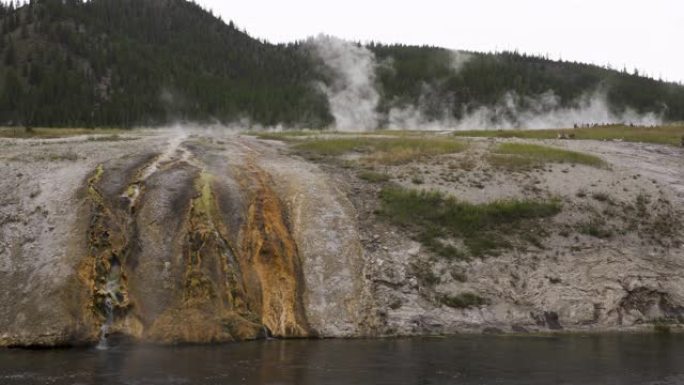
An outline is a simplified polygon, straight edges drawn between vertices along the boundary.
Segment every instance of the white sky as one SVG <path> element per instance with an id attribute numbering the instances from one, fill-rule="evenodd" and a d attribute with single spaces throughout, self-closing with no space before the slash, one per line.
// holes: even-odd
<path id="1" fill-rule="evenodd" d="M 630 69 L 637 68 L 648 75 L 672 81 L 684 82 L 684 0 L 426 0 L 416 1 L 394 0 L 339 0 L 334 2 L 317 0 L 194 0 L 204 7 L 222 16 L 225 21 L 232 20 L 252 36 L 274 42 L 286 42 L 324 33 L 347 39 L 366 42 L 372 40 L 388 43 L 427 44 L 449 48 L 482 51 L 509 50 L 538 54 L 547 54 L 554 59 L 573 60 Z"/>

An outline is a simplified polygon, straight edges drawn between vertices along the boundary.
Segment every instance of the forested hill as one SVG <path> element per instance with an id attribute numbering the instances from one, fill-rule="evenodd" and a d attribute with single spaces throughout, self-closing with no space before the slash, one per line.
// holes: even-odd
<path id="1" fill-rule="evenodd" d="M 266 124 L 305 122 L 315 126 L 330 122 L 326 101 L 310 84 L 312 66 L 304 55 L 290 47 L 262 43 L 209 14 L 193 3 L 180 0 L 95 0 L 84 3 L 80 0 L 37 0 L 15 11 L 7 10 L 2 18 L 2 88 L 0 121 L 56 126 L 128 126 L 138 124 L 159 124 L 178 119 L 197 121 L 226 121 L 247 117 Z"/>
<path id="2" fill-rule="evenodd" d="M 431 47 L 424 47 L 371 45 L 379 63 L 391 58 L 392 68 L 382 67 L 379 71 L 384 97 L 383 108 L 389 108 L 389 100 L 400 100 L 406 103 L 419 103 L 418 99 L 422 98 L 421 105 L 425 108 L 443 112 L 444 103 L 455 103 L 467 108 L 451 108 L 457 118 L 465 111 L 471 111 L 480 106 L 491 106 L 501 102 L 506 94 L 514 93 L 520 96 L 534 97 L 551 90 L 559 97 L 561 106 L 567 106 L 592 93 L 604 93 L 609 104 L 616 112 L 628 107 L 639 113 L 653 112 L 662 115 L 666 121 L 684 121 L 684 86 L 640 76 L 636 73 L 629 73 L 581 63 L 554 61 L 539 57 L 509 52 L 490 54 L 462 52 L 455 57 L 453 51 Z M 431 84 L 426 95 L 424 84 Z"/>
<path id="3" fill-rule="evenodd" d="M 34 0 L 28 4 L 3 6 L 0 12 L 0 125 L 59 126 L 113 126 L 158 125 L 180 120 L 204 123 L 213 122 L 229 123 L 246 119 L 264 125 L 323 127 L 334 122 L 322 84 L 334 81 L 306 43 L 275 45 L 254 39 L 191 2 L 179 0 Z M 468 61 L 455 66 L 452 51 L 429 47 L 368 45 L 378 64 L 375 80 L 380 98 L 377 109 L 381 115 L 396 105 L 419 104 L 427 115 L 449 111 L 457 118 L 465 111 L 498 103 L 510 91 L 520 96 L 535 96 L 552 89 L 564 105 L 582 95 L 600 88 L 605 91 L 612 108 L 662 113 L 667 120 L 684 120 L 684 87 L 594 66 L 548 60 L 511 53 L 499 54 L 468 54 Z"/>

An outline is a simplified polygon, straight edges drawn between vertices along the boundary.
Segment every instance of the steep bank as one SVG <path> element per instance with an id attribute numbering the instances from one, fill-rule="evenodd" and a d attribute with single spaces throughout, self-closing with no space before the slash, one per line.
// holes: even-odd
<path id="1" fill-rule="evenodd" d="M 0 306 L 0 346 L 49 346 L 98 342 L 104 336 L 162 343 L 231 341 L 268 337 L 346 337 L 452 333 L 467 331 L 622 330 L 666 325 L 675 330 L 684 319 L 683 150 L 671 147 L 609 142 L 547 141 L 543 144 L 597 155 L 606 163 L 599 166 L 565 163 L 510 163 L 510 158 L 491 157 L 505 140 L 471 140 L 458 152 L 415 157 L 395 165 L 356 150 L 334 156 L 312 156 L 291 145 L 227 133 L 167 131 L 139 131 L 129 135 L 43 140 L 2 140 L 0 179 Z M 417 236 L 416 228 L 394 223 L 380 194 L 389 188 L 438 190 L 475 205 L 506 199 L 559 200 L 561 210 L 552 216 L 523 222 L 503 230 L 483 229 L 492 237 L 501 237 L 500 247 L 474 255 L 466 238 L 440 239 L 454 247 L 438 249 Z M 369 172 L 384 174 L 382 181 L 369 181 Z"/>
<path id="2" fill-rule="evenodd" d="M 3 142 L 5 194 L 2 222 L 3 308 L 14 310 L 3 314 L 1 331 L 3 345 L 54 345 L 97 342 L 103 334 L 156 342 L 219 342 L 267 337 L 350 336 L 359 334 L 360 323 L 355 320 L 362 286 L 346 283 L 334 289 L 325 287 L 329 282 L 359 279 L 350 273 L 359 266 L 360 246 L 353 234 L 338 236 L 333 224 L 353 223 L 352 211 L 339 208 L 328 214 L 329 223 L 310 221 L 320 210 L 302 202 L 315 201 L 320 186 L 326 187 L 324 176 L 297 160 L 284 157 L 253 140 L 230 136 L 221 138 L 175 133 L 145 136 L 104 138 L 97 141 L 84 137 L 62 140 Z M 295 172 L 296 177 L 278 182 L 261 165 L 278 164 Z M 331 205 L 344 205 L 345 197 L 330 195 Z M 349 260 L 336 259 L 349 249 Z"/>

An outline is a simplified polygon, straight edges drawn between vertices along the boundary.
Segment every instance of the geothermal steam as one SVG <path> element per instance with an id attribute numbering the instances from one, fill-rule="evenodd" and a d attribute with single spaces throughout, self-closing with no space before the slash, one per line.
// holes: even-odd
<path id="1" fill-rule="evenodd" d="M 562 107 L 560 98 L 552 90 L 535 97 L 521 97 L 514 93 L 509 93 L 494 107 L 483 107 L 465 115 L 452 126 L 457 129 L 495 128 L 500 129 L 526 128 L 533 129 L 556 128 L 567 128 L 575 125 L 620 123 L 650 126 L 661 123 L 661 118 L 654 113 L 640 114 L 631 109 L 626 109 L 618 113 L 611 111 L 605 92 L 599 91 L 588 93 L 575 100 L 567 107 Z M 520 108 L 522 104 L 526 108 Z"/>
<path id="2" fill-rule="evenodd" d="M 388 129 L 455 130 L 486 129 L 509 129 L 524 128 L 528 129 L 567 128 L 577 125 L 606 124 L 619 123 L 646 126 L 662 124 L 662 118 L 655 113 L 641 114 L 629 108 L 618 113 L 611 111 L 605 92 L 599 91 L 585 94 L 565 107 L 561 105 L 561 100 L 552 90 L 534 97 L 521 97 L 512 92 L 505 95 L 496 105 L 478 108 L 470 112 L 464 111 L 460 119 L 455 119 L 449 107 L 445 107 L 438 118 L 427 118 L 423 104 L 425 98 L 421 97 L 417 106 L 412 105 L 392 108 L 388 115 Z"/>
<path id="3" fill-rule="evenodd" d="M 375 71 L 376 63 L 374 54 L 366 48 L 334 37 L 321 35 L 309 41 L 322 61 L 331 71 L 334 77 L 333 85 L 321 85 L 328 99 L 332 115 L 335 119 L 335 129 L 346 131 L 358 131 L 369 130 L 377 128 L 378 117 L 376 111 L 380 98 L 375 85 Z"/>
<path id="4" fill-rule="evenodd" d="M 398 105 L 391 107 L 387 116 L 380 116 L 377 110 L 380 100 L 380 92 L 376 79 L 377 62 L 374 53 L 363 46 L 333 37 L 321 35 L 308 41 L 333 76 L 332 84 L 321 86 L 327 96 L 337 131 L 364 131 L 378 128 L 381 120 L 388 129 L 455 130 L 480 129 L 502 129 L 525 128 L 534 129 L 571 127 L 575 125 L 620 123 L 642 125 L 654 125 L 662 123 L 661 117 L 654 113 L 640 114 L 630 109 L 616 112 L 610 108 L 605 91 L 599 90 L 586 94 L 563 106 L 559 97 L 551 90 L 534 97 L 522 97 L 512 92 L 506 94 L 496 105 L 467 110 L 459 105 L 458 100 L 435 100 L 435 93 L 431 85 L 424 83 L 421 97 L 416 105 Z M 450 67 L 454 73 L 460 72 L 474 55 L 463 51 L 452 51 Z M 460 119 L 454 117 L 454 108 L 461 108 Z M 387 60 L 381 66 L 392 66 L 392 60 Z"/>

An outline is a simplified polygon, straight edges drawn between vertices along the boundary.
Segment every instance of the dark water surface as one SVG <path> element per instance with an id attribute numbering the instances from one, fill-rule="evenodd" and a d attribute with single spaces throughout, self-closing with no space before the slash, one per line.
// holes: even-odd
<path id="1" fill-rule="evenodd" d="M 603 336 L 522 337 L 469 336 L 465 337 L 370 340 L 277 340 L 215 346 L 158 347 L 144 346 L 118 346 L 105 351 L 92 349 L 44 350 L 0 350 L 0 384 L 258 384 L 526 384 L 601 384 L 684 384 L 684 336 L 640 335 L 609 335 Z"/>

